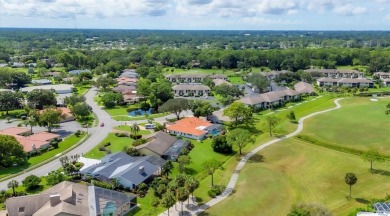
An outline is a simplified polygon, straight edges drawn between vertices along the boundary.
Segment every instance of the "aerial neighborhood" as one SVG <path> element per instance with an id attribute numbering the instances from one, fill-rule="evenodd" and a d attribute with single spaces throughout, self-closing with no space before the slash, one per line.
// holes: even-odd
<path id="1" fill-rule="evenodd" d="M 386 128 L 390 127 L 386 113 L 390 115 L 390 56 L 388 50 L 344 47 L 319 48 L 309 41 L 310 49 L 287 48 L 280 40 L 275 46 L 268 38 L 278 41 L 284 34 L 255 38 L 249 33 L 235 37 L 221 31 L 218 41 L 211 35 L 198 36 L 180 35 L 156 31 L 154 39 L 144 32 L 110 34 L 96 30 L 87 31 L 80 35 L 59 31 L 60 37 L 48 30 L 46 43 L 36 41 L 34 50 L 29 47 L 12 52 L 2 42 L 11 40 L 11 34 L 0 39 L 0 216 L 45 215 L 198 215 L 204 212 L 209 215 L 314 215 L 313 210 L 325 215 L 390 215 L 390 200 L 387 194 L 390 150 L 385 144 L 390 141 Z M 302 36 L 292 34 L 288 38 L 299 41 Z M 34 38 L 45 34 L 39 31 L 31 34 Z M 31 33 L 15 30 L 18 36 Z M 371 53 L 371 57 L 364 57 L 365 53 Z M 256 43 L 254 48 L 245 47 Z"/>

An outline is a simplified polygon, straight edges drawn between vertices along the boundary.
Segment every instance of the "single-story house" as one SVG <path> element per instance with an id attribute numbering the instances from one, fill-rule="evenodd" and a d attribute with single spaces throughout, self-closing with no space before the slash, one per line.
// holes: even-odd
<path id="1" fill-rule="evenodd" d="M 82 73 L 91 73 L 91 71 L 89 70 L 72 70 L 68 72 L 70 75 L 80 75 Z"/>
<path id="2" fill-rule="evenodd" d="M 237 101 L 249 106 L 251 106 L 262 109 L 266 109 L 283 105 L 285 102 L 290 101 L 295 101 L 300 99 L 301 93 L 298 92 L 294 90 L 289 89 L 278 91 L 277 91 L 260 94 L 256 94 L 245 97 Z"/>
<path id="3" fill-rule="evenodd" d="M 212 79 L 219 79 L 228 80 L 226 76 L 222 74 L 216 74 L 212 75 L 206 74 L 188 73 L 184 73 L 182 74 L 171 74 L 166 76 L 166 78 L 170 81 L 174 83 L 203 83 L 203 82 L 206 77 L 210 77 Z"/>
<path id="4" fill-rule="evenodd" d="M 118 85 L 136 85 L 136 82 L 139 80 L 136 78 L 120 77 L 116 79 Z"/>
<path id="5" fill-rule="evenodd" d="M 90 176 L 99 180 L 111 183 L 113 179 L 117 180 L 119 184 L 126 188 L 134 189 L 140 184 L 146 181 L 150 180 L 155 176 L 160 175 L 162 166 L 166 163 L 166 161 L 158 157 L 152 155 L 141 157 L 136 158 L 130 156 L 123 152 L 117 152 L 119 153 L 110 154 L 102 158 L 100 163 L 93 165 L 82 170 L 81 173 L 86 176 Z"/>
<path id="6" fill-rule="evenodd" d="M 283 71 L 275 71 L 265 72 L 261 72 L 259 73 L 268 79 L 268 80 L 272 80 L 276 78 L 278 76 L 282 74 L 289 73 L 289 71 L 285 70 L 281 70 Z"/>
<path id="7" fill-rule="evenodd" d="M 173 85 L 172 89 L 175 96 L 202 96 L 210 93 L 211 89 L 207 86 L 200 84 L 179 84 L 174 86 Z"/>
<path id="8" fill-rule="evenodd" d="M 62 75 L 62 73 L 60 72 L 48 72 L 44 75 L 52 77 L 57 77 Z"/>
<path id="9" fill-rule="evenodd" d="M 130 91 L 124 90 L 126 91 L 121 92 L 124 100 L 124 102 L 134 104 L 132 103 L 138 102 L 140 98 L 137 94 L 137 91 Z"/>
<path id="10" fill-rule="evenodd" d="M 123 71 L 119 77 L 135 78 L 138 78 L 138 74 L 135 69 L 127 69 L 123 70 Z"/>
<path id="11" fill-rule="evenodd" d="M 233 85 L 229 82 L 223 79 L 213 79 L 213 81 L 215 85 L 216 86 L 223 85 L 221 84 L 226 84 L 230 86 L 231 86 Z"/>
<path id="12" fill-rule="evenodd" d="M 220 125 L 216 125 L 211 123 L 208 121 L 195 117 L 188 117 L 177 121 L 170 125 L 167 125 L 166 129 L 168 133 L 178 136 L 186 137 L 189 138 L 197 140 L 201 140 L 205 139 L 208 134 L 215 135 L 219 134 L 220 132 Z"/>
<path id="13" fill-rule="evenodd" d="M 63 94 L 72 93 L 74 87 L 73 85 L 65 84 L 60 84 L 56 85 L 51 85 L 35 86 L 25 87 L 20 89 L 20 91 L 26 93 L 34 90 L 35 89 L 45 89 L 47 90 L 52 89 L 58 94 Z"/>
<path id="14" fill-rule="evenodd" d="M 21 68 L 25 67 L 25 64 L 21 62 L 13 62 L 12 66 L 10 67 L 17 68 Z"/>
<path id="15" fill-rule="evenodd" d="M 317 82 L 318 86 L 322 87 L 323 86 L 332 86 L 351 87 L 355 87 L 359 88 L 360 87 L 364 87 L 373 88 L 374 86 L 374 82 L 370 80 L 363 78 L 354 79 L 350 78 L 321 78 L 317 80 Z"/>
<path id="16" fill-rule="evenodd" d="M 127 194 L 120 192 L 98 187 L 91 185 L 80 184 L 67 181 L 64 181 L 38 194 L 23 196 L 8 198 L 5 203 L 6 205 L 6 212 L 8 216 L 35 215 L 33 216 L 66 215 L 80 216 L 97 215 L 108 215 L 123 216 L 130 212 L 133 208 L 137 206 L 137 200 L 135 195 L 131 194 Z"/>
<path id="17" fill-rule="evenodd" d="M 60 135 L 52 133 L 44 132 L 42 132 L 31 134 L 31 130 L 30 128 L 20 127 L 12 127 L 0 131 L 1 136 L 2 135 L 7 135 L 14 136 L 19 143 L 23 146 L 24 151 L 28 153 L 33 152 L 39 149 L 45 149 L 49 147 L 50 145 L 50 141 L 52 140 L 60 137 Z"/>
<path id="18" fill-rule="evenodd" d="M 61 110 L 63 115 L 63 120 L 60 122 L 65 122 L 74 121 L 75 119 L 75 118 L 70 109 L 66 107 L 58 107 L 57 109 Z"/>
<path id="19" fill-rule="evenodd" d="M 302 82 L 303 81 L 296 83 L 294 86 L 294 88 L 297 92 L 310 95 L 315 94 L 315 90 L 313 86 L 314 85 L 308 84 L 310 83 Z"/>
<path id="20" fill-rule="evenodd" d="M 312 73 L 316 73 L 321 75 L 321 77 L 336 78 L 362 78 L 364 77 L 364 73 L 356 70 L 348 70 L 330 69 L 307 69 L 309 70 L 305 70 L 305 72 Z"/>
<path id="21" fill-rule="evenodd" d="M 141 155 L 153 155 L 159 157 L 161 157 L 167 160 L 169 160 L 176 161 L 176 160 L 180 155 L 182 149 L 184 148 L 188 148 L 190 143 L 188 140 L 181 140 L 174 137 L 164 132 L 161 131 L 149 136 L 148 141 L 147 143 L 135 147 Z"/>
<path id="22" fill-rule="evenodd" d="M 51 80 L 45 79 L 39 79 L 35 80 L 32 80 L 31 83 L 35 85 L 48 85 L 52 84 Z"/>
<path id="23" fill-rule="evenodd" d="M 121 93 L 127 91 L 136 91 L 136 86 L 135 86 L 119 85 L 117 86 L 112 89 L 114 92 Z"/>

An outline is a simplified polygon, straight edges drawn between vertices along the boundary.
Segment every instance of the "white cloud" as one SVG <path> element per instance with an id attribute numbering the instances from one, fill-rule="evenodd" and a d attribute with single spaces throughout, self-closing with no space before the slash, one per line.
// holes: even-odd
<path id="1" fill-rule="evenodd" d="M 284 19 L 269 19 L 262 17 L 244 17 L 246 18 L 242 18 L 241 20 L 246 23 L 260 25 L 272 25 L 276 24 L 281 25 L 288 25 L 299 24 L 302 22 L 300 21 Z"/>
<path id="2" fill-rule="evenodd" d="M 367 12 L 367 8 L 363 7 L 355 6 L 351 4 L 344 4 L 346 5 L 339 6 L 334 8 L 333 11 L 338 14 L 346 16 L 350 16 L 357 15 L 365 14 Z"/>
<path id="3" fill-rule="evenodd" d="M 11 1 L 3 1 L 1 7 L 3 15 L 27 17 L 38 16 L 54 18 L 66 18 L 79 17 L 100 18 L 113 17 L 130 16 L 141 15 L 158 16 L 163 15 L 170 9 L 172 5 L 170 0 L 134 0 L 130 1 L 126 0 L 107 0 L 103 1 L 99 0 L 15 0 Z"/>

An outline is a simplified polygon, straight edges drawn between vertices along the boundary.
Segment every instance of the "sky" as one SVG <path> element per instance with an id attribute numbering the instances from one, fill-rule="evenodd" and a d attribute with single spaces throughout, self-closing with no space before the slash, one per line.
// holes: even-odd
<path id="1" fill-rule="evenodd" d="M 58 28 L 82 29 L 86 28 L 95 29 L 169 29 L 192 30 L 390 30 L 390 0 L 0 0 L 0 27 Z"/>

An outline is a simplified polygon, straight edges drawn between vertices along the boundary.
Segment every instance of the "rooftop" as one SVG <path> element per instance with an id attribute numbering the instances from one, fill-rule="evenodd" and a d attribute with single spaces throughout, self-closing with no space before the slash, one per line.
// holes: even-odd
<path id="1" fill-rule="evenodd" d="M 177 121 L 173 124 L 167 126 L 167 129 L 173 131 L 199 136 L 203 135 L 207 133 L 205 130 L 200 129 L 200 127 L 208 127 L 212 125 L 214 125 L 213 124 L 205 120 L 195 117 L 188 117 Z"/>
<path id="2" fill-rule="evenodd" d="M 63 84 L 59 84 L 57 85 L 51 85 L 35 86 L 25 87 L 20 89 L 20 91 L 24 92 L 28 92 L 32 91 L 36 89 L 43 89 L 48 90 L 52 89 L 56 91 L 58 93 L 62 91 L 73 91 L 71 90 L 75 87 L 73 85 Z"/>

